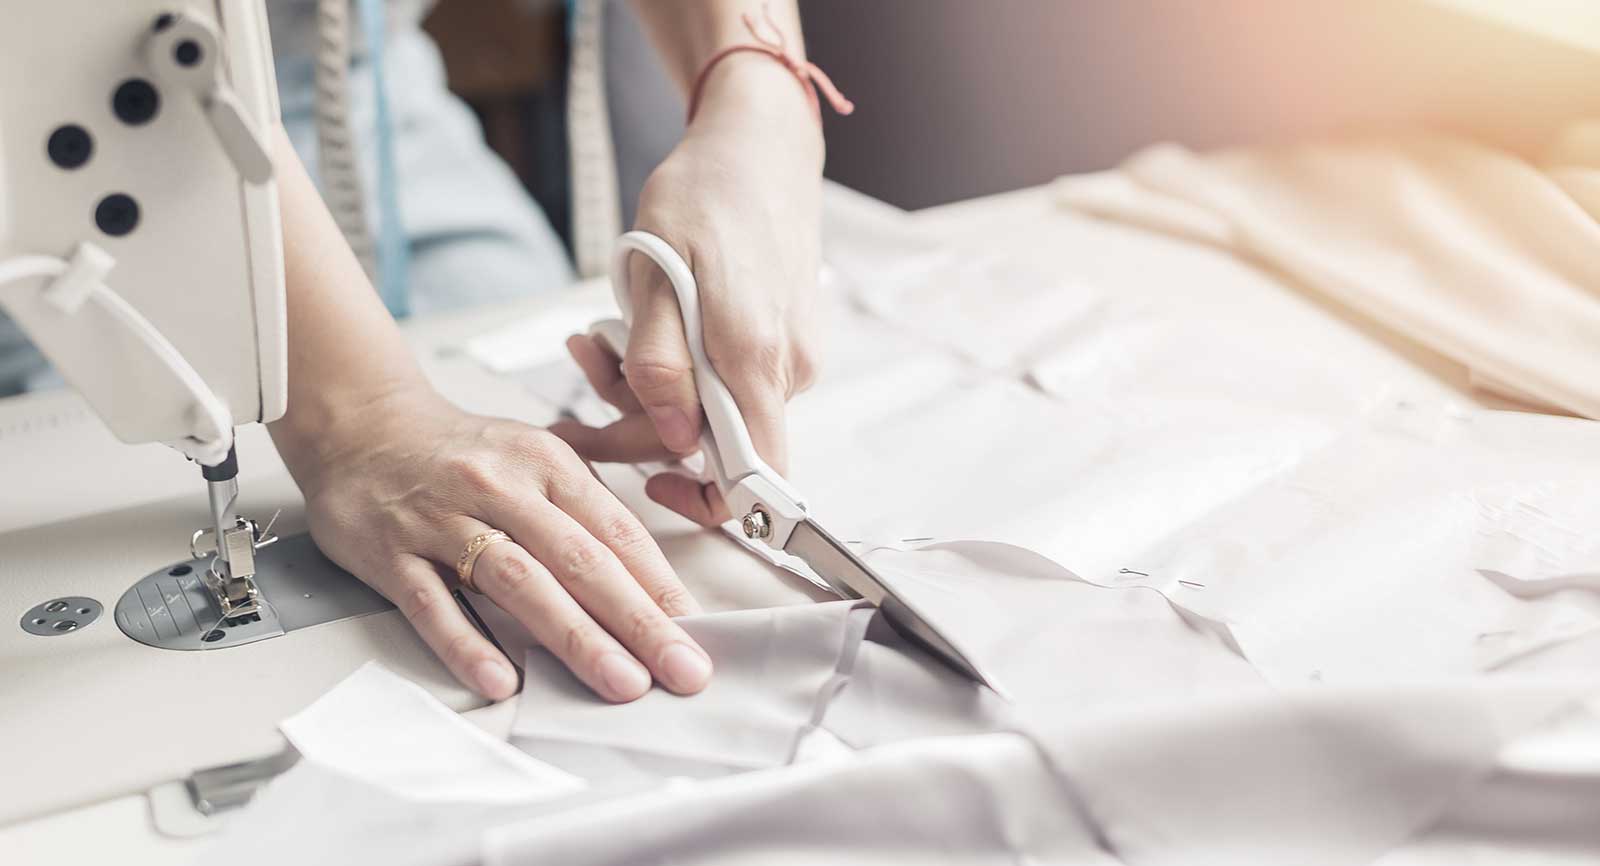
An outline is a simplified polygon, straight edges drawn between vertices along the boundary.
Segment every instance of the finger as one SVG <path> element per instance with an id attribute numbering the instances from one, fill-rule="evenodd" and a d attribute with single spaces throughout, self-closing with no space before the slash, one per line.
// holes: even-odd
<path id="1" fill-rule="evenodd" d="M 422 638 L 458 680 L 491 700 L 502 700 L 511 696 L 517 688 L 517 674 L 502 654 L 469 623 L 433 564 L 419 557 L 407 556 L 397 565 L 392 582 L 386 582 L 385 595 L 396 605 Z"/>
<path id="2" fill-rule="evenodd" d="M 767 372 L 753 366 L 742 366 L 723 377 L 744 419 L 756 450 L 766 462 L 781 474 L 787 471 L 787 452 L 785 407 L 787 395 L 779 377 L 769 376 Z"/>
<path id="3" fill-rule="evenodd" d="M 597 694 L 612 701 L 625 702 L 638 698 L 650 688 L 650 673 L 580 606 L 544 566 L 537 561 L 519 544 L 502 542 L 485 547 L 471 571 L 475 586 L 528 629 L 534 638 Z"/>
<path id="4" fill-rule="evenodd" d="M 713 368 L 726 385 L 748 429 L 757 453 L 780 474 L 787 469 L 785 407 L 793 379 L 792 363 L 795 359 L 784 329 L 778 325 L 779 314 L 764 315 L 731 302 L 741 281 L 737 278 L 730 284 L 712 268 L 708 268 L 700 283 L 701 295 L 722 301 L 705 304 L 704 321 L 706 350 Z"/>
<path id="5" fill-rule="evenodd" d="M 654 424 L 661 441 L 677 455 L 688 455 L 697 449 L 702 417 L 692 374 L 692 363 L 685 339 L 678 305 L 664 274 L 647 259 L 634 255 L 634 266 L 644 263 L 646 270 L 638 272 L 646 282 L 635 281 L 634 286 L 644 285 L 645 290 L 634 293 L 635 316 L 623 365 L 623 372 L 634 394 Z"/>
<path id="6" fill-rule="evenodd" d="M 654 501 L 706 527 L 716 527 L 732 518 L 721 494 L 714 484 L 706 484 L 692 478 L 670 473 L 662 473 L 648 479 L 645 486 L 646 495 Z"/>
<path id="7" fill-rule="evenodd" d="M 679 616 L 700 613 L 701 608 L 681 581 L 654 540 L 636 516 L 602 485 L 590 483 L 571 483 L 552 488 L 551 502 L 575 520 L 614 553 L 628 572 L 667 616 Z"/>
<path id="8" fill-rule="evenodd" d="M 529 500 L 508 512 L 489 515 L 550 571 L 573 599 L 651 671 L 655 678 L 672 691 L 684 694 L 700 691 L 712 672 L 709 657 L 652 599 L 611 550 L 565 512 L 544 500 Z M 575 478 L 570 483 L 585 483 Z"/>
<path id="9" fill-rule="evenodd" d="M 620 359 L 614 355 L 595 338 L 588 335 L 572 335 L 566 343 L 569 352 L 597 394 L 608 403 L 625 413 L 639 413 L 643 410 L 622 373 Z"/>
<path id="10" fill-rule="evenodd" d="M 566 442 L 582 457 L 590 461 L 621 463 L 636 463 L 673 460 L 679 457 L 662 443 L 651 419 L 642 413 L 625 417 L 603 428 L 593 428 L 574 421 L 560 421 L 547 428 Z"/>

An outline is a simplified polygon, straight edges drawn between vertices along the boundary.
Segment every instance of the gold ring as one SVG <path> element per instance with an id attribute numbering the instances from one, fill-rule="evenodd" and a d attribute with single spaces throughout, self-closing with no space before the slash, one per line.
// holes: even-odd
<path id="1" fill-rule="evenodd" d="M 476 535 L 465 547 L 456 564 L 456 572 L 461 584 L 473 592 L 482 594 L 472 581 L 472 572 L 478 558 L 484 550 L 495 543 L 513 541 L 508 534 L 499 530 L 493 530 Z"/>

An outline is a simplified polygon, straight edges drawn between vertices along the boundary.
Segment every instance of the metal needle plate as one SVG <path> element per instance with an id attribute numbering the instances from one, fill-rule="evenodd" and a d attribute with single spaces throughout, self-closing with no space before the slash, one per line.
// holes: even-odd
<path id="1" fill-rule="evenodd" d="M 118 600 L 114 617 L 120 629 L 132 639 L 159 648 L 178 650 L 216 650 L 283 635 L 297 629 L 392 609 L 390 602 L 327 559 L 307 535 L 290 536 L 257 551 L 255 580 L 266 603 L 256 621 L 222 625 L 220 609 L 200 578 L 210 559 L 198 559 L 175 564 L 144 576 Z"/>

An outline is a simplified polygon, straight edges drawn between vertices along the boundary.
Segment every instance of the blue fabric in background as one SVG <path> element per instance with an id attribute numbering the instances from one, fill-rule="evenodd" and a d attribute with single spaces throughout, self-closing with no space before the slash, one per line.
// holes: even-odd
<path id="1" fill-rule="evenodd" d="M 412 307 L 408 283 L 408 246 L 399 208 L 393 121 L 386 89 L 388 79 L 384 71 L 385 38 L 386 26 L 383 0 L 359 0 L 359 10 L 369 63 L 373 71 L 372 79 L 375 110 L 375 143 L 378 183 L 377 245 L 379 294 L 391 314 L 397 318 L 409 316 Z"/>
<path id="2" fill-rule="evenodd" d="M 361 166 L 368 212 L 382 244 L 384 226 L 391 227 L 390 248 L 379 247 L 380 271 L 403 274 L 398 286 L 384 278 L 380 293 L 393 313 L 418 315 L 504 301 L 565 288 L 575 280 L 569 258 L 549 223 L 513 172 L 485 143 L 480 125 L 469 107 L 448 90 L 444 66 L 436 45 L 420 26 L 419 3 L 391 2 L 382 4 L 386 20 L 380 34 L 368 34 L 373 19 L 366 16 L 358 30 L 350 72 L 351 125 Z M 300 158 L 318 179 L 314 89 L 315 3 L 304 0 L 268 0 L 284 126 Z M 382 89 L 375 82 L 379 69 L 366 45 L 381 39 Z M 404 306 L 391 303 L 390 291 L 403 293 Z"/>

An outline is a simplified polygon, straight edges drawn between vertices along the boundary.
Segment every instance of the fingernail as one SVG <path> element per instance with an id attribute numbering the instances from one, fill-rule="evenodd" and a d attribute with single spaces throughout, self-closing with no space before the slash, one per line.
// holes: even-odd
<path id="1" fill-rule="evenodd" d="M 692 452 L 697 444 L 695 434 L 688 416 L 682 410 L 672 407 L 654 407 L 647 410 L 662 441 L 667 447 L 675 452 L 685 453 Z"/>
<path id="2" fill-rule="evenodd" d="M 601 680 L 614 696 L 624 700 L 631 700 L 643 694 L 650 686 L 651 678 L 646 670 L 632 659 L 619 653 L 609 653 L 601 657 L 598 666 L 598 670 Z"/>
<path id="3" fill-rule="evenodd" d="M 473 675 L 481 694 L 497 699 L 508 696 L 515 689 L 516 681 L 515 674 L 504 662 L 493 659 L 484 659 L 474 667 Z"/>
<path id="4" fill-rule="evenodd" d="M 661 668 L 665 684 L 674 691 L 682 693 L 698 691 L 704 687 L 711 675 L 712 667 L 708 658 L 685 643 L 674 643 L 667 648 L 661 658 Z"/>

